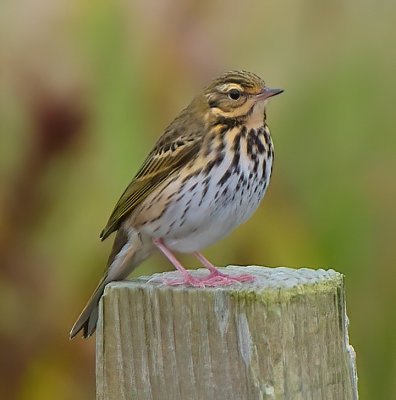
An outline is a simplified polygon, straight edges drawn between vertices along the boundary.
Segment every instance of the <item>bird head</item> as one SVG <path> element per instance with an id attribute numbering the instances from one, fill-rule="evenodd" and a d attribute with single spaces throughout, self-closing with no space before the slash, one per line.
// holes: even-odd
<path id="1" fill-rule="evenodd" d="M 203 97 L 205 104 L 209 107 L 210 113 L 216 117 L 235 118 L 251 115 L 255 109 L 263 116 L 266 100 L 270 97 L 282 93 L 283 89 L 274 89 L 268 88 L 260 77 L 252 73 L 245 71 L 232 71 L 224 74 L 208 85 L 203 91 Z"/>

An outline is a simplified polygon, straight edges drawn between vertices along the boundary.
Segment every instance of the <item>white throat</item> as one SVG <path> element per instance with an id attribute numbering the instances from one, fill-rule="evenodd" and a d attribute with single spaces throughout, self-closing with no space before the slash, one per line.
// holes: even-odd
<path id="1" fill-rule="evenodd" d="M 255 104 L 253 110 L 252 114 L 249 116 L 246 122 L 248 128 L 253 128 L 264 125 L 263 124 L 264 120 L 265 107 L 267 103 L 267 100 L 263 100 L 265 101 L 260 101 Z"/>

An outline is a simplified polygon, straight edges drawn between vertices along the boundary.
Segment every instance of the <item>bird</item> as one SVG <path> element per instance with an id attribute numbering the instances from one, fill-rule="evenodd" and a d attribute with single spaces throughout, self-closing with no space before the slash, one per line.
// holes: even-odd
<path id="1" fill-rule="evenodd" d="M 282 93 L 283 89 L 270 89 L 258 75 L 245 71 L 231 71 L 223 74 L 204 87 L 170 124 L 159 138 L 136 174 L 119 199 L 100 237 L 103 241 L 112 233 L 117 232 L 104 275 L 69 334 L 71 340 L 81 331 L 84 338 L 90 337 L 95 331 L 98 317 L 98 305 L 106 285 L 112 281 L 123 280 L 140 264 L 158 250 L 163 253 L 180 273 L 178 278 L 162 281 L 167 285 L 186 285 L 198 287 L 212 287 L 253 280 L 249 275 L 229 276 L 221 272 L 201 254 L 201 250 L 224 238 L 237 227 L 248 220 L 257 208 L 264 196 L 271 178 L 274 155 L 274 149 L 269 128 L 266 122 L 266 105 L 269 98 Z M 195 277 L 189 273 L 173 253 L 193 253 L 210 273 L 202 277 Z"/>

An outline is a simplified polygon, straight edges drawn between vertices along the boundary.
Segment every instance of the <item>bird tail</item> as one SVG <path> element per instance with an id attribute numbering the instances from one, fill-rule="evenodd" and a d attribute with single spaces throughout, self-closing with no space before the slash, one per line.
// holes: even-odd
<path id="1" fill-rule="evenodd" d="M 98 313 L 99 301 L 103 294 L 105 286 L 108 282 L 106 274 L 101 280 L 91 297 L 82 311 L 79 316 L 72 329 L 70 333 L 70 339 L 74 338 L 82 329 L 83 331 L 83 337 L 86 338 L 90 337 L 94 332 L 96 328 L 98 317 Z"/>
<path id="2" fill-rule="evenodd" d="M 151 255 L 154 249 L 151 239 L 143 236 L 137 231 L 132 229 L 127 232 L 121 228 L 117 233 L 114 243 L 112 251 L 110 255 L 106 272 L 86 305 L 79 316 L 72 328 L 69 336 L 72 340 L 82 329 L 84 338 L 90 337 L 95 331 L 97 323 L 99 302 L 104 292 L 105 286 L 110 282 L 124 279 L 142 262 Z"/>

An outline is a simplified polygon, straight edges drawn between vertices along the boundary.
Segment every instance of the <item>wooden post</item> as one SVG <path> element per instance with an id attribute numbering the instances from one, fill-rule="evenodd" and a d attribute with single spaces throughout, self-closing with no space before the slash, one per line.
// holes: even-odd
<path id="1" fill-rule="evenodd" d="M 348 343 L 348 321 L 345 310 L 343 275 L 331 270 L 249 267 L 226 267 L 227 274 L 249 273 L 255 277 L 255 282 L 215 288 L 172 287 L 163 285 L 158 279 L 175 277 L 176 271 L 109 284 L 102 299 L 96 339 L 97 347 L 97 400 L 205 400 L 236 400 L 281 399 L 300 400 L 313 399 L 340 400 L 357 399 L 357 380 L 354 349 Z M 197 270 L 195 275 L 207 274 L 207 270 Z"/>

